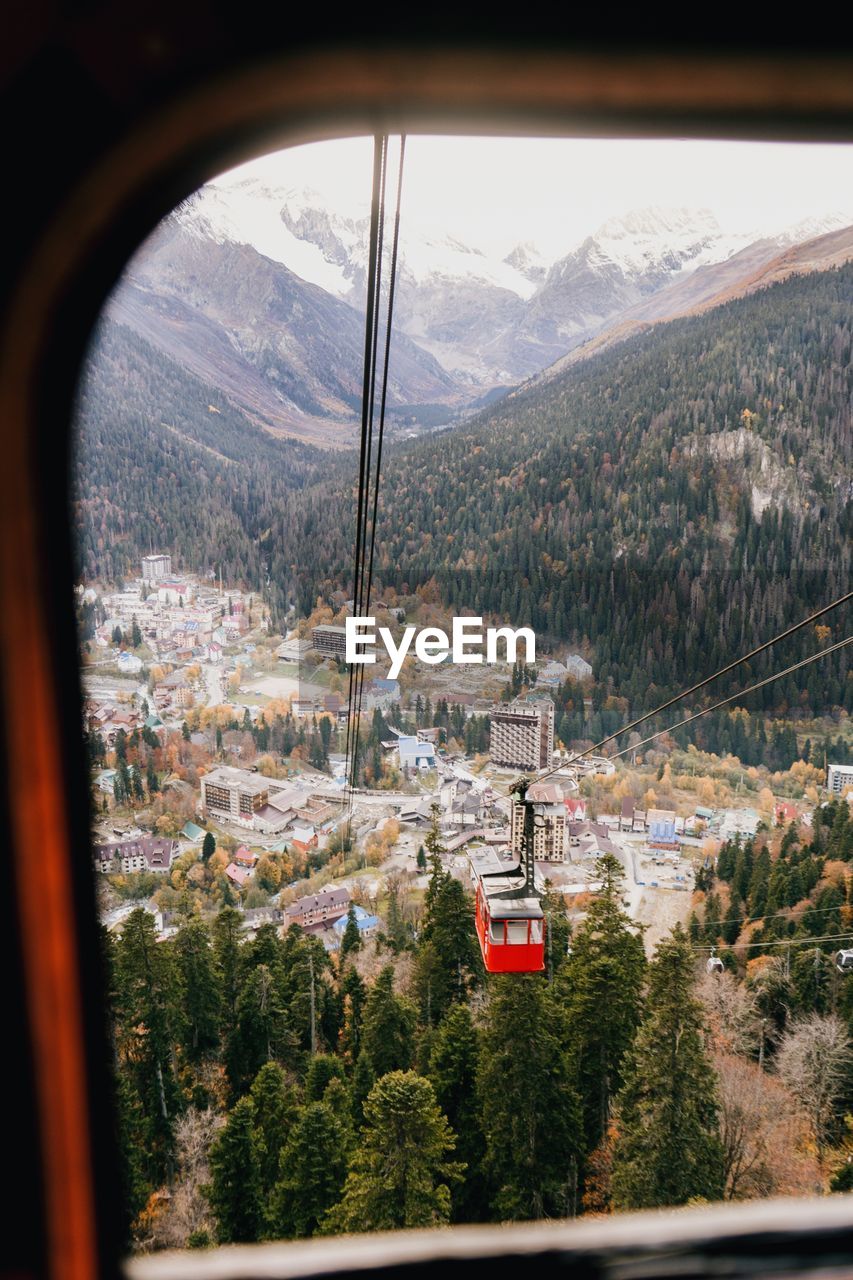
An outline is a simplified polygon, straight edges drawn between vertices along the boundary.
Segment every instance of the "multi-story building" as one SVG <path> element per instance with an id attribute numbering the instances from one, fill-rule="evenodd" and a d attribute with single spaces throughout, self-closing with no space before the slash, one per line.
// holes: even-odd
<path id="1" fill-rule="evenodd" d="M 586 803 L 581 797 L 566 795 L 560 783 L 534 783 L 528 788 L 527 797 L 537 805 L 534 829 L 534 859 L 546 861 L 567 861 L 570 857 L 570 825 L 586 818 Z M 524 807 L 517 799 L 512 803 L 510 837 L 512 851 L 520 855 L 523 849 Z"/>
<path id="2" fill-rule="evenodd" d="M 344 627 L 324 624 L 312 627 L 312 647 L 319 653 L 330 656 L 344 658 L 346 649 L 346 631 Z"/>
<path id="3" fill-rule="evenodd" d="M 135 840 L 121 841 L 95 845 L 93 850 L 95 865 L 102 873 L 109 873 L 119 868 L 122 873 L 127 874 L 144 871 L 155 872 L 168 872 L 179 850 L 177 840 L 153 837 L 143 837 Z"/>
<path id="4" fill-rule="evenodd" d="M 538 770 L 550 765 L 554 748 L 554 703 L 548 698 L 530 702 L 517 702 L 493 705 L 490 714 L 491 722 L 490 755 L 493 763 L 528 770 Z"/>
<path id="5" fill-rule="evenodd" d="M 841 794 L 846 787 L 853 786 L 853 764 L 829 764 L 827 775 L 827 790 L 832 794 Z"/>
<path id="6" fill-rule="evenodd" d="M 152 583 L 171 577 L 171 555 L 166 553 L 159 553 L 142 557 L 141 563 L 143 583 Z"/>
<path id="7" fill-rule="evenodd" d="M 287 925 L 297 925 L 304 928 L 319 924 L 331 923 L 347 914 L 350 902 L 349 891 L 345 888 L 335 888 L 301 898 L 286 908 L 285 916 Z"/>
<path id="8" fill-rule="evenodd" d="M 253 828 L 255 813 L 266 807 L 269 801 L 269 788 L 266 780 L 254 777 L 245 771 L 227 766 L 220 766 L 201 777 L 201 801 L 203 809 L 216 817 L 248 827 Z"/>

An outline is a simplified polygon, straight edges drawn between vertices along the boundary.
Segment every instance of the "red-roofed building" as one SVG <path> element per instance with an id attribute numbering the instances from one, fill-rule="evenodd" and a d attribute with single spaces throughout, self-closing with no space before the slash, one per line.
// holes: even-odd
<path id="1" fill-rule="evenodd" d="M 253 869 L 259 859 L 259 855 L 249 849 L 245 846 L 242 846 L 235 852 L 233 862 L 249 869 Z"/>
<path id="2" fill-rule="evenodd" d="M 318 841 L 316 835 L 308 842 L 292 837 L 289 843 L 292 848 L 304 856 L 312 849 L 317 847 Z"/>
<path id="3" fill-rule="evenodd" d="M 244 887 L 249 877 L 248 871 L 232 862 L 226 868 L 225 873 L 228 878 L 240 888 Z"/>
<path id="4" fill-rule="evenodd" d="M 786 825 L 798 819 L 798 812 L 796 804 L 790 801 L 777 801 L 775 805 L 775 820 L 777 824 Z"/>

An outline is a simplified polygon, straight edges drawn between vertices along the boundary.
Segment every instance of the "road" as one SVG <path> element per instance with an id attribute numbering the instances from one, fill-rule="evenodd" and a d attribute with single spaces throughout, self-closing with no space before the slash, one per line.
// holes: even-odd
<path id="1" fill-rule="evenodd" d="M 202 665 L 201 670 L 207 696 L 205 706 L 214 706 L 222 704 L 224 700 L 222 685 L 222 668 L 220 664 L 206 663 Z"/>

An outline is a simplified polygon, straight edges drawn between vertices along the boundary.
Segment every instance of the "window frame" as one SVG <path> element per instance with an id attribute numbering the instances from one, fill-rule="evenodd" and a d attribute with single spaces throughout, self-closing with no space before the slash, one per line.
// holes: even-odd
<path id="1" fill-rule="evenodd" d="M 80 693 L 71 589 L 74 558 L 66 489 L 71 408 L 86 343 L 110 288 L 145 235 L 185 196 L 228 166 L 282 146 L 376 131 L 743 137 L 850 141 L 853 136 L 853 78 L 849 58 L 808 52 L 714 53 L 592 51 L 524 45 L 513 32 L 491 49 L 418 44 L 382 49 L 309 47 L 248 62 L 229 57 L 164 89 L 157 66 L 139 73 L 143 91 L 112 89 L 119 119 L 100 119 L 52 179 L 54 200 L 21 198 L 31 220 L 6 297 L 0 400 L 5 436 L 0 563 L 4 588 L 17 610 L 4 610 L 2 695 L 15 899 L 41 1147 L 47 1270 L 61 1280 L 114 1272 L 119 1260 L 115 1167 L 94 898 L 94 867 L 75 851 L 88 847 L 87 789 L 79 726 Z M 801 1240 L 810 1267 L 828 1250 L 839 1257 L 839 1230 L 853 1227 L 853 1209 L 833 1204 L 745 1212 L 744 1249 L 773 1256 L 772 1239 Z M 276 1274 L 301 1274 L 325 1257 L 331 1269 L 376 1268 L 402 1258 L 422 1263 L 438 1257 L 437 1237 L 416 1244 L 321 1246 L 309 1267 L 303 1245 L 269 1265 Z M 608 1224 L 608 1231 L 678 1247 L 680 1239 L 706 1255 L 727 1239 L 731 1211 L 708 1210 L 677 1220 Z M 524 1233 L 472 1235 L 468 1258 L 575 1248 L 563 1228 L 541 1227 L 528 1247 Z M 203 1258 L 131 1263 L 131 1275 L 193 1273 L 210 1263 Z M 107 84 L 120 36 L 113 32 L 91 55 Z M 260 1252 L 250 1266 L 236 1250 L 222 1275 L 262 1266 Z M 187 69 L 204 35 L 195 30 L 182 55 Z M 576 1241 L 599 1239 L 602 1228 L 589 1224 Z M 52 86 L 52 63 L 33 73 Z"/>

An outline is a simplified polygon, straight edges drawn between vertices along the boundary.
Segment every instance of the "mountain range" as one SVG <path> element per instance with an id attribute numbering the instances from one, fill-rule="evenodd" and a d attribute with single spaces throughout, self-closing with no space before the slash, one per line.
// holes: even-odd
<path id="1" fill-rule="evenodd" d="M 647 208 L 609 219 L 553 262 L 530 243 L 520 243 L 501 259 L 440 229 L 403 226 L 388 393 L 389 424 L 403 430 L 451 423 L 532 378 L 549 377 L 570 362 L 659 321 L 685 315 L 789 273 L 842 262 L 853 253 L 853 232 L 837 214 L 755 238 L 724 232 L 710 210 Z M 361 400 L 368 221 L 334 212 L 309 190 L 271 189 L 252 177 L 228 187 L 206 186 L 165 220 L 134 257 L 108 306 L 107 320 L 127 327 L 265 428 L 321 445 L 353 445 Z"/>

